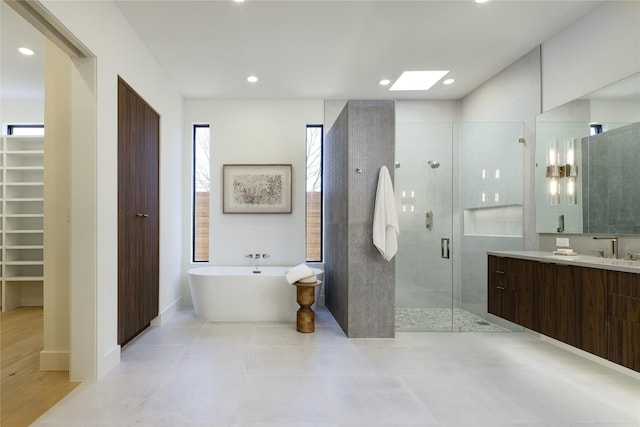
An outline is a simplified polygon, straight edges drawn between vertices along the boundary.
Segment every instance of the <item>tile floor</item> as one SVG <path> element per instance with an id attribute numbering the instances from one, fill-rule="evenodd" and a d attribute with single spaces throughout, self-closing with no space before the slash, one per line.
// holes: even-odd
<path id="1" fill-rule="evenodd" d="M 463 309 L 431 308 L 396 308 L 396 331 L 415 332 L 508 332 L 505 328 L 495 325 L 480 317 Z"/>
<path id="2" fill-rule="evenodd" d="M 180 311 L 163 327 L 150 329 L 123 349 L 121 364 L 100 381 L 82 384 L 36 422 L 34 426 L 241 427 L 312 427 L 507 426 L 530 427 L 537 426 L 640 427 L 640 380 L 622 374 L 523 333 L 494 332 L 452 333 L 399 332 L 395 339 L 347 339 L 325 308 L 317 310 L 315 334 L 298 334 L 293 323 L 205 323 L 194 318 L 191 310 Z"/>

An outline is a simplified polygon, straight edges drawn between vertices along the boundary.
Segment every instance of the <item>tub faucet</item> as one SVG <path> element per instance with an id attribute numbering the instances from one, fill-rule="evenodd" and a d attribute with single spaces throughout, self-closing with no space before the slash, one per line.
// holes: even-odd
<path id="1" fill-rule="evenodd" d="M 269 254 L 263 253 L 262 256 L 262 258 L 269 258 L 270 256 Z"/>
<path id="2" fill-rule="evenodd" d="M 244 256 L 246 257 L 245 258 L 253 259 L 254 255 L 253 257 L 253 254 L 248 254 Z"/>
<path id="3" fill-rule="evenodd" d="M 619 259 L 618 248 L 618 237 L 612 237 L 606 236 L 608 237 L 602 237 L 594 236 L 593 239 L 596 240 L 610 240 L 611 242 L 612 253 L 612 257 L 616 259 Z"/>

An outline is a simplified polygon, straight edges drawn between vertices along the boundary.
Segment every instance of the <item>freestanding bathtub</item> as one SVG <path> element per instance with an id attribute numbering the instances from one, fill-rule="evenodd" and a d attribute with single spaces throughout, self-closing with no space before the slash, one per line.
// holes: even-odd
<path id="1" fill-rule="evenodd" d="M 300 308 L 296 301 L 296 286 L 289 284 L 285 278 L 285 273 L 293 267 L 253 267 L 217 266 L 215 267 L 200 267 L 189 270 L 188 275 L 189 287 L 194 308 L 195 314 L 198 318 L 209 321 L 296 321 L 296 311 Z M 313 268 L 314 272 L 321 281 L 323 270 Z M 317 304 L 320 285 L 316 289 L 315 299 Z"/>

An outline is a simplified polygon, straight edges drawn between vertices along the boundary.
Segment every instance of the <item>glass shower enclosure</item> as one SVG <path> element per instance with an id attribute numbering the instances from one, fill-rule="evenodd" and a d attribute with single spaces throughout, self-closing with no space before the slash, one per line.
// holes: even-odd
<path id="1" fill-rule="evenodd" d="M 523 246 L 523 166 L 522 123 L 447 123 L 397 122 L 396 130 L 395 192 L 400 230 L 396 260 L 396 331 L 504 331 L 504 324 L 486 312 L 486 250 L 521 250 Z"/>

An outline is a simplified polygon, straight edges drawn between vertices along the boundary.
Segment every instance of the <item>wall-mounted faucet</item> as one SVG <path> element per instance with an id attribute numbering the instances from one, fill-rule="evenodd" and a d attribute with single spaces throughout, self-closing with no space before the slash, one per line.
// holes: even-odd
<path id="1" fill-rule="evenodd" d="M 604 237 L 594 236 L 593 239 L 596 240 L 610 240 L 611 242 L 612 253 L 612 257 L 616 259 L 619 259 L 618 248 L 618 237 L 608 237 L 610 236 Z"/>

